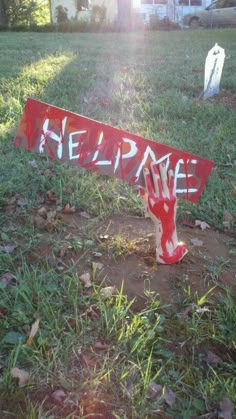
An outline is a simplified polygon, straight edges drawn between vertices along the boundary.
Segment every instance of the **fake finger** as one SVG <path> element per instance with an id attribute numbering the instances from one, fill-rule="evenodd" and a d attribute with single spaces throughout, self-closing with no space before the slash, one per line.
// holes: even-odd
<path id="1" fill-rule="evenodd" d="M 160 163 L 159 167 L 160 173 L 162 184 L 163 192 L 166 197 L 170 196 L 169 195 L 169 193 L 168 180 L 166 167 L 164 163 Z"/>
<path id="2" fill-rule="evenodd" d="M 174 174 L 173 170 L 169 170 L 168 172 L 168 176 L 169 190 L 171 196 L 175 196 L 174 178 Z"/>
<path id="3" fill-rule="evenodd" d="M 145 188 L 144 189 L 141 185 L 139 188 L 139 191 L 140 197 L 144 207 L 145 218 L 149 218 L 148 205 L 148 198 Z"/>
<path id="4" fill-rule="evenodd" d="M 160 175 L 157 164 L 153 162 L 151 164 L 152 177 L 153 179 L 154 189 L 155 193 L 158 198 L 162 196 L 162 185 Z"/>
<path id="5" fill-rule="evenodd" d="M 148 168 L 144 168 L 143 171 L 145 183 L 147 193 L 149 194 L 153 194 L 154 192 L 153 184 L 152 179 L 150 172 Z"/>

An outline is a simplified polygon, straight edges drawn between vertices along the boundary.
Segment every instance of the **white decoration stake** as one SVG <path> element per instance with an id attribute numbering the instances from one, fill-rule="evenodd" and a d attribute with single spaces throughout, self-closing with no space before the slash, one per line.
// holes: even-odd
<path id="1" fill-rule="evenodd" d="M 219 88 L 225 57 L 225 53 L 223 48 L 222 48 L 216 43 L 215 45 L 208 53 L 205 64 L 205 70 L 204 91 L 203 98 L 206 99 L 218 93 L 219 93 Z"/>

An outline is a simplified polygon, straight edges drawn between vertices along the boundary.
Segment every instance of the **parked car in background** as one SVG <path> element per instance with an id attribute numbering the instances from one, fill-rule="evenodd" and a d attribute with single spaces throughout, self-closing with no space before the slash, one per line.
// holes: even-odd
<path id="1" fill-rule="evenodd" d="M 236 26 L 236 0 L 218 0 L 213 2 L 204 10 L 196 12 L 192 14 L 185 15 L 183 19 L 183 24 L 194 28 L 199 26 L 208 27 Z"/>

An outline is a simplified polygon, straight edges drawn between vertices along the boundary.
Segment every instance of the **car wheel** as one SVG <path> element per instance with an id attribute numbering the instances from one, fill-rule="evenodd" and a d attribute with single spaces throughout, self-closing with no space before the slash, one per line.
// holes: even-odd
<path id="1" fill-rule="evenodd" d="M 197 18 L 195 17 L 191 19 L 189 24 L 191 28 L 199 28 L 200 24 L 200 20 Z"/>

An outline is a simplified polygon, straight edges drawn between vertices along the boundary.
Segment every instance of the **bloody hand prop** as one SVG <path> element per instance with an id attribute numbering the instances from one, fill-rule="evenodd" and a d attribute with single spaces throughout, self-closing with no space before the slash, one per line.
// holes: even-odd
<path id="1" fill-rule="evenodd" d="M 156 254 L 157 262 L 164 264 L 171 264 L 179 262 L 187 252 L 186 244 L 178 242 L 176 227 L 176 213 L 177 201 L 175 192 L 174 175 L 172 170 L 167 171 L 164 163 L 156 164 L 151 162 L 151 169 L 144 168 L 144 174 L 146 189 L 140 187 L 140 194 L 144 204 L 146 212 L 155 224 L 156 234 Z"/>

